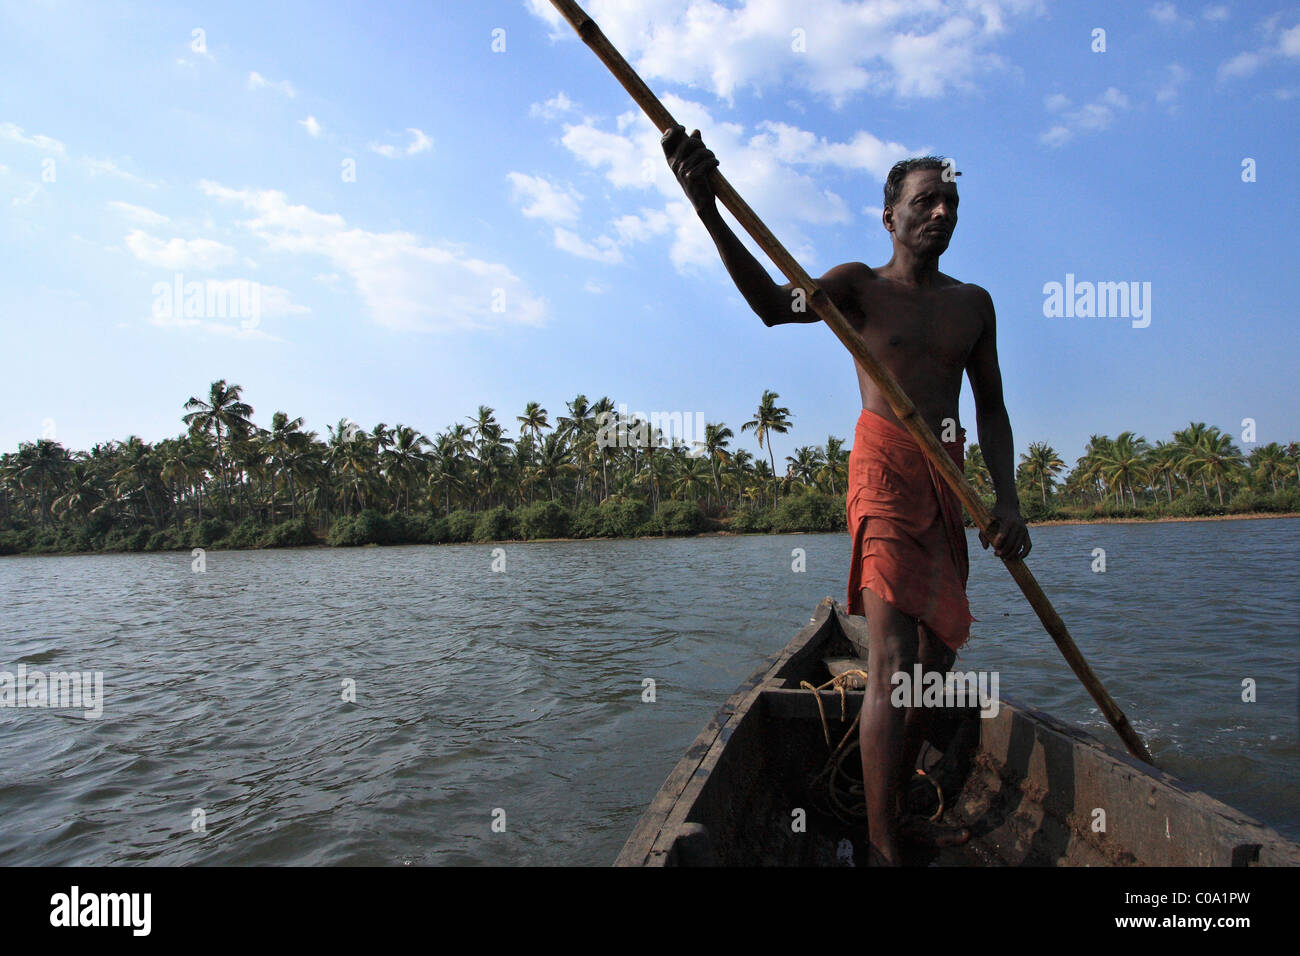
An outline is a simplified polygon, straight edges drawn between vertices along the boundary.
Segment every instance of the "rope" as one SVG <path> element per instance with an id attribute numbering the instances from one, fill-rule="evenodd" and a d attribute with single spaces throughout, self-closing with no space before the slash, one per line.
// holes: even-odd
<path id="1" fill-rule="evenodd" d="M 854 781 L 840 769 L 846 756 L 853 756 L 855 751 L 847 746 L 860 722 L 861 712 L 861 707 L 839 743 L 834 746 L 825 766 L 812 778 L 811 785 L 815 787 L 825 777 L 832 813 L 843 822 L 851 825 L 865 821 L 866 815 L 864 784 Z M 841 705 L 841 723 L 847 718 L 847 689 L 852 678 L 859 678 L 865 683 L 868 679 L 868 673 L 860 669 L 852 669 L 835 676 L 831 680 L 816 686 L 805 680 L 800 682 L 800 687 L 812 692 L 819 712 L 824 736 L 828 748 L 832 748 L 829 725 L 819 691 L 830 688 L 838 692 Z M 934 786 L 938 799 L 937 809 L 929 818 L 930 822 L 937 822 L 943 814 L 943 791 L 936 779 L 918 769 L 914 774 Z M 837 779 L 843 773 L 847 782 L 842 786 L 837 786 Z"/>

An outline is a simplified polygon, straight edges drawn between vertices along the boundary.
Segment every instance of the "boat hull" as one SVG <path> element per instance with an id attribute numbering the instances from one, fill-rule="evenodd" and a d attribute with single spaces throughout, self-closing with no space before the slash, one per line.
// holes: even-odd
<path id="1" fill-rule="evenodd" d="M 954 781 L 945 797 L 944 823 L 967 825 L 973 834 L 970 844 L 909 861 L 937 865 L 1039 866 L 1300 866 L 1300 847 L 1246 815 L 1045 714 L 1003 698 L 995 716 L 980 718 L 972 711 L 950 712 L 923 755 L 936 778 Z M 620 866 L 733 865 L 863 865 L 866 847 L 864 827 L 835 813 L 822 787 L 809 784 L 825 764 L 829 753 L 817 700 L 800 682 L 822 685 L 829 679 L 826 658 L 866 657 L 865 619 L 849 616 L 828 598 L 819 605 L 810 623 L 730 697 L 675 766 L 614 863 Z M 840 694 L 827 689 L 819 692 L 833 743 L 838 743 L 861 704 L 862 690 L 847 691 L 843 721 Z"/>

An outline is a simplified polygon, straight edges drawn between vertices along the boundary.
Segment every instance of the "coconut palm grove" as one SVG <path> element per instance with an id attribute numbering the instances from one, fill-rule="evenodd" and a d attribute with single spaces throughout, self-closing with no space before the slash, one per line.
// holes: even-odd
<path id="1" fill-rule="evenodd" d="M 259 427 L 239 385 L 222 380 L 184 403 L 180 435 L 151 444 L 134 435 L 72 452 L 50 438 L 25 443 L 0 457 L 0 554 L 419 543 L 692 534 L 844 531 L 848 446 L 832 435 L 819 445 L 799 445 L 778 465 L 772 437 L 794 432 L 793 414 L 773 391 L 763 391 L 751 419 L 734 428 L 709 422 L 693 447 L 668 438 L 635 415 L 616 412 L 611 399 L 577 395 L 557 414 L 532 401 L 512 421 L 488 406 L 432 435 L 406 424 L 360 426 L 346 418 L 318 433 L 281 410 Z M 1085 453 L 1070 470 L 1047 441 L 1033 441 L 1019 457 L 1017 479 L 1022 508 L 1031 522 L 1055 519 L 1166 518 L 1300 511 L 1300 443 L 1258 445 L 1246 453 L 1227 431 L 1193 421 L 1165 442 L 1127 432 L 1092 436 Z M 966 476 L 991 504 L 993 485 L 977 443 L 967 445 Z M 755 441 L 756 452 L 739 447 L 741 437 Z"/>

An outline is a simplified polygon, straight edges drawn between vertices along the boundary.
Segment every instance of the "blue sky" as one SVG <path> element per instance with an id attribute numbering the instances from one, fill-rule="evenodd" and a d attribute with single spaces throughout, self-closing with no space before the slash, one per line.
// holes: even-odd
<path id="1" fill-rule="evenodd" d="M 183 402 L 220 377 L 242 385 L 261 425 L 283 409 L 320 433 L 339 420 L 411 424 L 431 435 L 488 404 L 511 426 L 527 401 L 540 401 L 555 421 L 574 394 L 607 395 L 634 410 L 699 412 L 739 433 L 733 447 L 757 448 L 739 429 L 768 387 L 793 411 L 794 430 L 776 439 L 777 459 L 831 434 L 850 439 L 860 403 L 851 359 L 824 325 L 766 328 L 744 306 L 663 162 L 657 134 L 599 62 L 539 0 L 382 4 L 297 3 L 147 4 L 50 2 L 0 6 L 0 308 L 8 357 L 0 410 L 0 449 L 49 434 L 73 449 L 134 434 L 152 441 L 179 433 Z M 883 177 L 894 160 L 928 151 L 952 157 L 961 173 L 961 219 L 941 270 L 989 289 L 998 311 L 1001 363 L 1017 451 L 1045 439 L 1072 465 L 1090 435 L 1132 429 L 1154 441 L 1197 419 L 1237 432 L 1253 417 L 1259 442 L 1300 440 L 1295 383 L 1298 334 L 1296 124 L 1300 90 L 1300 6 L 1274 3 L 1057 3 L 1028 0 L 750 0 L 647 0 L 637 4 L 590 1 L 587 8 L 682 122 L 700 127 L 733 184 L 815 276 L 846 259 L 884 264 L 890 247 L 879 220 Z M 1150 324 L 1139 329 L 1126 317 L 1045 317 L 1044 285 L 1075 281 L 1150 283 Z M 167 294 L 178 281 L 259 290 L 257 318 L 185 313 Z M 973 399 L 965 385 L 961 417 L 975 439 Z"/>

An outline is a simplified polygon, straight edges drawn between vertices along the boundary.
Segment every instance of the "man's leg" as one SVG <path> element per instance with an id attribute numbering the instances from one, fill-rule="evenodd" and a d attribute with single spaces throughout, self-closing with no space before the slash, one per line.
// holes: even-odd
<path id="1" fill-rule="evenodd" d="M 869 638 L 868 677 L 860 724 L 860 748 L 871 848 L 883 859 L 871 861 L 897 866 L 901 861 L 898 828 L 899 789 L 907 714 L 912 708 L 895 707 L 891 704 L 892 676 L 899 671 L 910 673 L 918 655 L 918 622 L 895 608 L 865 586 L 861 591 Z"/>
<path id="2" fill-rule="evenodd" d="M 907 711 L 904 739 L 900 763 L 899 794 L 904 794 L 913 774 L 923 741 L 932 724 L 941 718 L 943 712 L 935 708 L 913 707 Z M 932 823 L 924 817 L 900 817 L 899 832 L 904 840 L 938 847 L 956 845 L 967 842 L 970 836 L 968 829 L 944 827 Z M 955 653 L 925 625 L 918 623 L 918 657 L 924 673 L 937 672 L 946 676 L 955 660 Z"/>
<path id="3" fill-rule="evenodd" d="M 900 780 L 904 789 L 912 777 L 924 738 L 932 722 L 940 717 L 941 713 L 933 708 L 908 708 L 906 719 L 906 725 L 900 769 Z M 950 670 L 956 654 L 924 624 L 918 622 L 918 657 L 924 674 L 935 672 L 945 674 Z"/>

